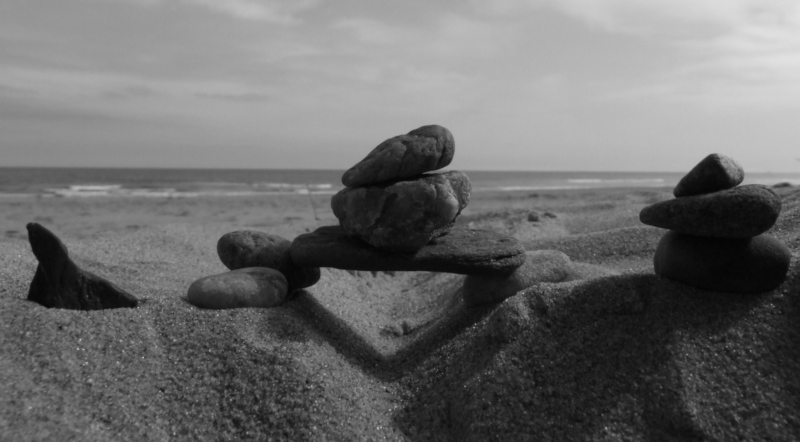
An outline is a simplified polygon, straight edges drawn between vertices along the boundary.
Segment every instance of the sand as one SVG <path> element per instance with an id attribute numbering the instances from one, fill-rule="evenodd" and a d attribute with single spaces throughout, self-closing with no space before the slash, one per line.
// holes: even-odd
<path id="1" fill-rule="evenodd" d="M 459 293 L 464 276 L 418 272 L 390 274 L 323 269 L 321 281 L 275 309 L 198 310 L 185 301 L 187 286 L 200 277 L 225 271 L 214 250 L 217 239 L 229 230 L 256 229 L 291 238 L 319 226 L 335 224 L 326 195 L 313 195 L 315 215 L 307 195 L 211 198 L 0 198 L 0 411 L 0 440 L 41 440 L 469 440 L 800 440 L 800 188 L 781 188 L 784 209 L 772 233 L 788 244 L 794 256 L 788 279 L 774 291 L 755 296 L 702 291 L 653 275 L 651 258 L 663 230 L 640 225 L 637 212 L 645 205 L 671 197 L 670 189 L 626 189 L 491 193 L 476 192 L 458 223 L 514 234 L 529 248 L 564 251 L 575 263 L 570 282 L 538 284 L 497 305 L 465 310 Z M 61 237 L 80 267 L 109 279 L 145 301 L 137 308 L 88 312 L 48 309 L 25 300 L 36 266 L 23 226 L 32 220 L 43 224 Z M 555 214 L 528 222 L 530 211 Z"/>

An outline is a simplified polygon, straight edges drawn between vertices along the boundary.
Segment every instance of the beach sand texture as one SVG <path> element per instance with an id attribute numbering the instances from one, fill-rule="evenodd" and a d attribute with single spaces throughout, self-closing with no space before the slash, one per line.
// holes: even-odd
<path id="1" fill-rule="evenodd" d="M 567 282 L 537 284 L 497 305 L 465 310 L 460 291 L 464 276 L 419 272 L 389 274 L 323 269 L 321 281 L 277 308 L 210 311 L 196 308 L 185 302 L 186 290 L 195 279 L 227 270 L 216 256 L 216 239 L 231 230 L 254 229 L 291 238 L 320 226 L 336 224 L 326 195 L 314 195 L 318 219 L 314 218 L 307 195 L 181 198 L 59 198 L 3 197 L 0 208 L 0 439 L 10 441 L 277 440 L 800 440 L 800 188 L 776 188 L 783 200 L 783 212 L 770 233 L 788 244 L 794 256 L 787 280 L 772 293 L 740 295 L 702 291 L 654 275 L 652 256 L 664 230 L 639 224 L 638 214 L 643 206 L 672 197 L 670 189 L 620 189 L 523 192 L 476 192 L 457 223 L 508 233 L 520 239 L 528 250 L 560 249 L 573 260 L 573 273 Z M 96 311 L 50 310 L 25 299 L 37 264 L 25 236 L 25 223 L 37 221 L 61 237 L 78 266 L 108 279 L 145 301 L 137 308 Z M 539 222 L 527 220 L 533 209 L 542 215 Z"/>

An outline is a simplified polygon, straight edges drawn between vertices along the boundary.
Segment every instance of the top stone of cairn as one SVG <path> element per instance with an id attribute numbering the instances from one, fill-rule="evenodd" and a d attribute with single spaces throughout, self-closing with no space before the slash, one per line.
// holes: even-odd
<path id="1" fill-rule="evenodd" d="M 733 159 L 724 155 L 718 154 L 710 154 L 701 161 L 686 175 L 679 182 L 673 191 L 674 197 L 683 197 L 709 193 L 732 188 L 740 184 L 744 178 L 744 172 L 741 166 Z"/>
<path id="2" fill-rule="evenodd" d="M 371 185 L 389 181 L 414 177 L 423 173 L 440 169 L 450 164 L 453 158 L 455 146 L 453 137 L 450 131 L 442 126 L 434 125 L 427 125 L 414 130 L 405 135 L 400 135 L 384 141 L 371 151 L 365 158 L 345 172 L 342 178 L 342 183 L 348 187 L 358 187 Z"/>

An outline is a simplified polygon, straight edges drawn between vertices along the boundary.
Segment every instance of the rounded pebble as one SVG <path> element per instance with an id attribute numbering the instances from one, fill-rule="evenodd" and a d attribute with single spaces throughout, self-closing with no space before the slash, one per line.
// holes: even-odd
<path id="1" fill-rule="evenodd" d="M 782 242 L 768 235 L 762 235 L 751 238 L 739 239 L 699 237 L 670 231 L 665 234 L 658 245 L 654 259 L 654 269 L 656 274 L 685 283 L 691 286 L 707 290 L 735 293 L 758 293 L 773 290 L 783 282 L 787 274 L 791 258 L 791 252 Z"/>
<path id="2" fill-rule="evenodd" d="M 313 285 L 320 280 L 320 269 L 316 267 L 301 267 L 295 264 L 289 252 L 292 243 L 283 237 L 253 230 L 240 230 L 225 234 L 218 240 L 217 247 L 218 256 L 224 265 L 231 270 L 253 267 L 266 267 L 280 271 L 287 280 L 291 291 L 308 287 Z"/>
<path id="3" fill-rule="evenodd" d="M 288 284 L 282 273 L 274 269 L 262 267 L 250 267 L 236 270 L 220 274 L 203 277 L 191 284 L 188 290 L 187 300 L 192 304 L 198 307 L 208 309 L 222 309 L 256 307 L 261 308 L 275 307 L 282 304 L 286 299 L 288 292 Z"/>

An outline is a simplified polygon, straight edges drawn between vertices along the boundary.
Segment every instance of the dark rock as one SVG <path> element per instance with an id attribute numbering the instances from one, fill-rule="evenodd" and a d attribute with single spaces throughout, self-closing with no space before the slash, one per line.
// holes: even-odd
<path id="1" fill-rule="evenodd" d="M 414 177 L 423 173 L 440 169 L 451 163 L 454 153 L 454 140 L 450 131 L 443 127 L 436 125 L 430 125 L 421 127 L 410 132 L 406 135 L 400 135 L 389 139 L 383 142 L 375 148 L 362 160 L 343 174 L 342 183 L 349 187 L 358 187 L 372 185 L 395 180 Z"/>
<path id="2" fill-rule="evenodd" d="M 557 215 L 554 213 L 549 211 L 545 211 L 547 212 L 544 212 L 543 216 L 549 218 L 557 218 Z"/>
<path id="3" fill-rule="evenodd" d="M 728 238 L 744 238 L 756 236 L 768 230 L 775 222 L 781 210 L 781 200 L 771 189 L 761 185 L 745 185 L 722 191 L 674 199 L 660 202 L 644 208 L 640 213 L 640 221 L 645 224 L 692 235 Z"/>
<path id="4" fill-rule="evenodd" d="M 536 283 L 543 282 L 560 282 L 570 275 L 571 262 L 568 256 L 561 252 L 553 250 L 541 250 L 526 252 L 527 259 L 524 264 L 508 275 L 502 276 L 490 276 L 472 275 L 465 278 L 462 290 L 465 306 L 472 307 L 499 302 Z"/>
<path id="5" fill-rule="evenodd" d="M 540 221 L 540 217 L 541 217 L 539 213 L 535 211 L 533 211 L 529 213 L 527 218 L 528 222 L 536 222 Z"/>
<path id="6" fill-rule="evenodd" d="M 431 239 L 445 235 L 449 232 L 462 209 L 468 204 L 471 189 L 468 177 L 462 172 L 452 171 L 447 173 L 423 175 L 411 180 L 398 181 L 383 185 L 357 188 L 345 188 L 332 197 L 331 206 L 343 229 L 349 234 L 357 237 L 378 248 L 394 251 L 413 252 L 425 246 Z"/>
<path id="7" fill-rule="evenodd" d="M 773 290 L 783 282 L 788 271 L 792 253 L 781 241 L 767 235 L 762 235 L 751 238 L 713 238 L 693 236 L 670 231 L 666 233 L 659 243 L 654 259 L 655 274 L 679 281 L 698 288 L 715 291 L 735 293 L 758 293 Z"/>
<path id="8" fill-rule="evenodd" d="M 427 271 L 463 274 L 499 275 L 508 274 L 525 262 L 525 250 L 516 238 L 493 232 L 455 228 L 447 235 L 436 239 L 415 253 L 401 253 L 387 251 L 375 248 L 356 238 L 349 236 L 338 226 L 320 227 L 314 232 L 298 236 L 293 242 L 290 252 L 294 261 L 301 266 L 331 267 L 348 270 L 409 271 Z"/>
<path id="9" fill-rule="evenodd" d="M 250 267 L 215 275 L 207 276 L 197 280 L 191 284 L 188 290 L 187 300 L 192 304 L 200 308 L 213 309 L 246 308 L 248 307 L 267 308 L 281 305 L 286 299 L 288 292 L 288 284 L 282 273 L 274 269 L 263 267 Z"/>
<path id="10" fill-rule="evenodd" d="M 96 310 L 127 307 L 136 307 L 138 303 L 136 297 L 103 278 L 81 269 L 69 258 L 67 249 L 57 236 L 38 223 L 27 223 L 28 236 L 33 252 L 39 262 L 28 293 L 28 299 L 49 308 L 59 308 L 81 310 Z"/>
<path id="11" fill-rule="evenodd" d="M 780 182 L 775 184 L 771 187 L 776 188 L 786 188 L 793 187 L 792 183 L 788 182 Z"/>
<path id="12" fill-rule="evenodd" d="M 282 273 L 288 282 L 290 291 L 310 287 L 320 280 L 320 269 L 316 267 L 300 267 L 293 262 L 289 253 L 291 242 L 280 236 L 252 230 L 240 230 L 225 234 L 218 240 L 217 251 L 221 261 L 229 270 L 234 270 L 251 267 L 265 267 L 278 270 Z"/>
<path id="13" fill-rule="evenodd" d="M 734 160 L 724 155 L 718 154 L 711 154 L 702 160 L 686 175 L 681 179 L 674 189 L 673 194 L 677 197 L 683 197 L 719 191 L 732 188 L 740 184 L 744 178 L 744 172 L 741 166 Z"/>

